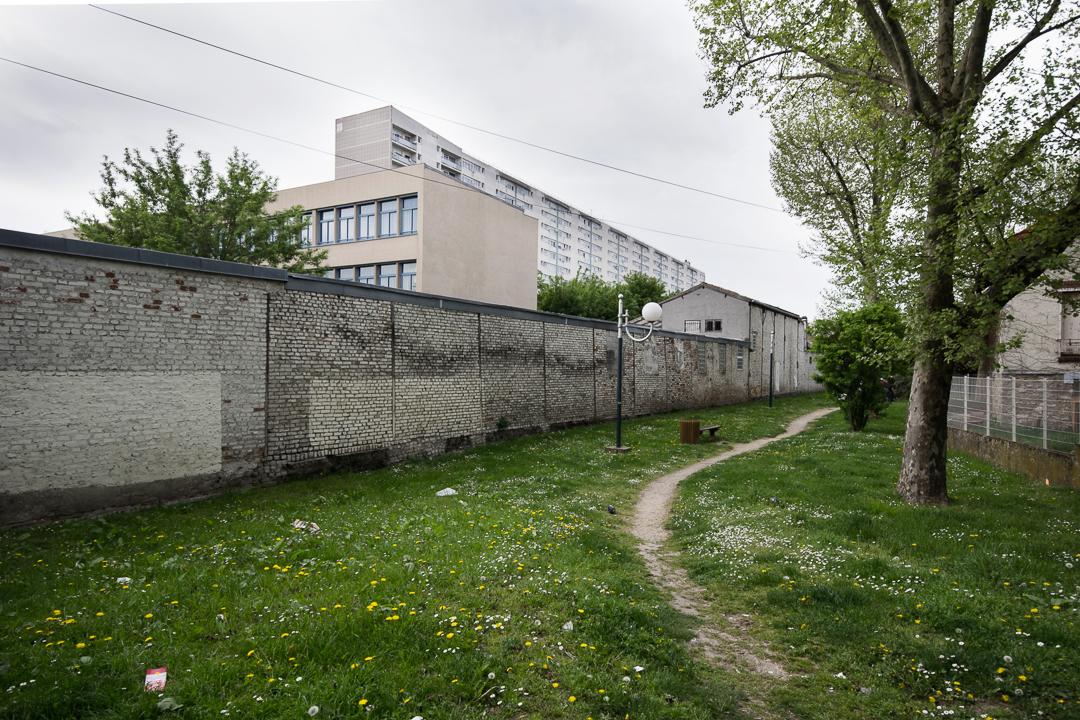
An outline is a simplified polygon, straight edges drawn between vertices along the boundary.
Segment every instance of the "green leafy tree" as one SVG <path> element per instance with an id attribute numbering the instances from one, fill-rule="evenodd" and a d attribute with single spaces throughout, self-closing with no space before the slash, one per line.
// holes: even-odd
<path id="1" fill-rule="evenodd" d="M 607 283 L 595 275 L 580 274 L 571 279 L 539 275 L 537 308 L 543 311 L 615 321 L 618 307 L 618 294 L 624 294 L 624 303 L 631 318 L 638 316 L 644 303 L 661 301 L 668 294 L 662 282 L 650 276 L 640 273 L 632 273 L 616 284 Z"/>
<path id="2" fill-rule="evenodd" d="M 614 286 L 593 275 L 580 274 L 572 279 L 539 276 L 537 306 L 542 311 L 615 321 L 617 311 L 617 292 Z"/>
<path id="3" fill-rule="evenodd" d="M 833 316 L 817 320 L 810 329 L 817 371 L 815 377 L 837 401 L 854 431 L 862 431 L 871 414 L 880 412 L 886 405 L 886 395 L 882 381 L 905 371 L 903 336 L 904 332 L 903 320 L 899 312 L 891 306 L 878 303 L 856 309 L 840 311 Z"/>
<path id="4" fill-rule="evenodd" d="M 791 212 L 815 232 L 815 239 L 805 252 L 833 271 L 838 306 L 870 304 L 882 301 L 903 302 L 911 267 L 904 220 L 915 178 L 903 171 L 915 151 L 909 126 L 846 95 L 833 94 L 822 97 L 805 95 L 800 104 L 778 110 L 773 117 L 773 149 L 769 158 L 773 185 Z"/>
<path id="5" fill-rule="evenodd" d="M 946 450 L 948 399 L 952 370 L 985 347 L 1008 299 L 1065 262 L 1063 251 L 1077 238 L 1080 216 L 1080 4 L 1077 0 L 972 0 L 962 3 L 951 0 L 835 0 L 824 4 L 798 0 L 706 0 L 695 5 L 703 50 L 710 65 L 708 104 L 729 103 L 732 112 L 751 100 L 769 115 L 796 111 L 810 95 L 846 94 L 911 127 L 918 152 L 897 170 L 918 180 L 911 198 L 910 284 L 908 314 L 914 370 L 898 493 L 912 503 L 948 502 Z M 890 122 L 875 127 L 859 121 L 860 131 L 874 138 L 895 130 Z M 1007 221 L 1009 232 L 984 232 L 989 227 Z"/>
<path id="6" fill-rule="evenodd" d="M 670 294 L 663 282 L 656 278 L 642 273 L 631 273 L 624 276 L 621 282 L 616 285 L 616 295 L 621 292 L 624 296 L 624 303 L 631 319 L 640 317 L 642 307 L 649 302 L 659 302 Z"/>
<path id="7" fill-rule="evenodd" d="M 275 198 L 275 179 L 262 173 L 256 162 L 234 149 L 222 174 L 214 173 L 209 154 L 199 151 L 194 165 L 186 166 L 181 161 L 182 146 L 173 130 L 168 131 L 164 148 L 151 148 L 149 159 L 137 149 L 125 149 L 120 164 L 105 157 L 101 173 L 103 188 L 92 196 L 105 214 L 102 220 L 89 213 L 80 216 L 66 215 L 79 236 L 87 240 L 259 265 L 268 265 L 304 273 L 317 272 L 326 253 L 302 247 L 299 234 L 305 221 L 303 208 L 297 206 L 269 215 L 265 209 Z"/>

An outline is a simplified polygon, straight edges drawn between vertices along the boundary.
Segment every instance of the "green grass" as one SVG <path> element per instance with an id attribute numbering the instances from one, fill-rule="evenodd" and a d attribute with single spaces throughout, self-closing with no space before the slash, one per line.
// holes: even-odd
<path id="1" fill-rule="evenodd" d="M 767 685 L 741 675 L 737 688 L 762 698 L 774 712 L 819 719 L 923 717 L 1080 718 L 1080 496 L 1074 490 L 1045 488 L 964 455 L 949 458 L 951 506 L 915 509 L 900 501 L 894 491 L 901 456 L 904 407 L 898 403 L 860 435 L 847 431 L 838 413 L 820 422 L 807 433 L 700 473 L 683 484 L 671 523 L 690 575 L 709 589 L 719 612 L 747 612 L 755 617 L 755 631 L 799 676 L 785 684 Z"/>
<path id="2" fill-rule="evenodd" d="M 686 648 L 689 628 L 654 588 L 623 526 L 642 482 L 721 449 L 717 444 L 678 446 L 675 414 L 628 421 L 624 429 L 632 454 L 606 454 L 613 432 L 611 423 L 504 442 L 460 454 L 369 472 L 300 481 L 180 506 L 0 533 L 0 718 L 305 717 L 310 706 L 320 707 L 319 718 L 643 718 L 705 719 L 729 715 L 738 695 L 729 678 L 692 663 Z M 826 403 L 822 397 L 782 399 L 772 411 L 761 402 L 700 412 L 704 424 L 720 424 L 725 443 L 779 433 L 790 419 Z M 159 714 L 158 696 L 141 690 L 146 668 L 169 666 L 168 696 L 184 707 Z M 317 522 L 319 535 L 292 529 L 294 518 Z M 450 485 L 459 494 L 439 499 L 434 492 Z"/>

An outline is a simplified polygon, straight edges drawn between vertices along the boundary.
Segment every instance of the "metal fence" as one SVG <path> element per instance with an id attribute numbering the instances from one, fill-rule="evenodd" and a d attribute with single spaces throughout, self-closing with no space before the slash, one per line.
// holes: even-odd
<path id="1" fill-rule="evenodd" d="M 949 427 L 1048 449 L 1072 453 L 1080 442 L 1080 382 L 1063 382 L 1063 376 L 1030 378 L 1010 376 L 977 377 L 957 376 L 952 379 L 948 420 Z"/>

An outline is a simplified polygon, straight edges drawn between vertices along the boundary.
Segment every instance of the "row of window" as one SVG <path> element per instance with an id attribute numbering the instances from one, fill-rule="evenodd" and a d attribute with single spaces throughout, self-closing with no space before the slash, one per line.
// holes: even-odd
<path id="1" fill-rule="evenodd" d="M 418 215 L 418 197 L 414 196 L 395 198 L 320 210 L 305 216 L 307 223 L 301 231 L 301 241 L 304 246 L 349 242 L 417 233 Z M 311 224 L 312 214 L 316 219 L 316 224 Z"/>
<path id="2" fill-rule="evenodd" d="M 396 262 L 351 266 L 335 268 L 327 271 L 326 275 L 331 278 L 406 290 L 416 290 L 417 261 L 401 261 Z"/>
<path id="3" fill-rule="evenodd" d="M 691 333 L 702 333 L 702 324 L 704 321 L 705 333 L 715 332 L 717 333 L 722 332 L 722 321 L 718 319 L 712 320 L 684 320 L 684 332 Z"/>

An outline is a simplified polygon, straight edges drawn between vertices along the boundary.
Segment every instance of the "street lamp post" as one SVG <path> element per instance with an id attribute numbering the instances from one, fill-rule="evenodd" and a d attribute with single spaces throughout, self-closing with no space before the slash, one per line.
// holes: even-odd
<path id="1" fill-rule="evenodd" d="M 617 335 L 617 355 L 616 359 L 617 371 L 616 398 L 616 430 L 615 445 L 608 450 L 619 453 L 628 451 L 630 447 L 622 446 L 622 396 L 623 374 L 623 339 L 624 335 L 634 342 L 643 342 L 651 336 L 655 324 L 661 320 L 662 312 L 661 306 L 654 302 L 647 303 L 641 310 L 642 318 L 648 325 L 648 329 L 644 336 L 636 337 L 629 331 L 628 312 L 624 307 L 623 294 L 619 293 L 618 298 Z"/>

